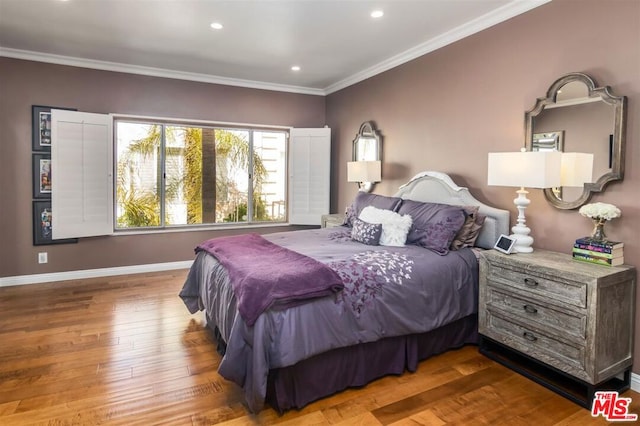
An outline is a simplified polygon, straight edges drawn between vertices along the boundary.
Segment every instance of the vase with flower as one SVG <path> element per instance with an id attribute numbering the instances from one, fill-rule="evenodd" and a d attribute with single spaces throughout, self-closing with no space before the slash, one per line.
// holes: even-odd
<path id="1" fill-rule="evenodd" d="M 589 218 L 593 221 L 594 227 L 590 238 L 595 241 L 606 241 L 606 235 L 604 231 L 604 225 L 608 221 L 621 216 L 621 210 L 612 204 L 598 202 L 596 203 L 586 204 L 579 209 L 579 213 L 583 216 Z"/>

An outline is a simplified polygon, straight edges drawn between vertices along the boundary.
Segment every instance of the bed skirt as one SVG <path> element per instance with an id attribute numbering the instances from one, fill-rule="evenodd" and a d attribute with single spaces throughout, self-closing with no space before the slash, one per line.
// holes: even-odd
<path id="1" fill-rule="evenodd" d="M 337 349 L 309 358 L 289 367 L 271 370 L 269 374 L 266 402 L 280 413 L 293 408 L 299 409 L 312 402 L 350 387 L 361 387 L 376 379 L 390 374 L 399 375 L 406 371 L 415 372 L 420 361 L 448 350 L 461 347 L 466 344 L 478 344 L 477 314 L 463 318 L 440 328 L 426 333 L 388 338 L 375 342 Z"/>

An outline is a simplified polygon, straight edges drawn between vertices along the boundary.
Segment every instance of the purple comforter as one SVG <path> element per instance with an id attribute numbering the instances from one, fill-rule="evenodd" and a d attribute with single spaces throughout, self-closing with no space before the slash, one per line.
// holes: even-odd
<path id="1" fill-rule="evenodd" d="M 237 302 L 238 310 L 248 326 L 252 326 L 260 314 L 269 308 L 283 309 L 294 306 L 304 300 L 330 295 L 343 289 L 344 285 L 336 272 L 324 264 L 309 257 L 272 243 L 255 233 L 211 239 L 197 246 L 196 252 L 205 251 L 215 256 L 227 270 Z"/>
<path id="2" fill-rule="evenodd" d="M 369 246 L 350 240 L 350 228 L 340 227 L 270 234 L 263 237 L 273 243 L 313 258 L 334 270 L 342 279 L 345 289 L 332 295 L 316 298 L 288 309 L 266 309 L 251 327 L 236 310 L 237 301 L 226 268 L 213 256 L 205 252 L 198 253 L 180 295 L 191 312 L 204 309 L 209 327 L 218 329 L 226 344 L 226 351 L 218 370 L 221 375 L 243 387 L 248 407 L 256 413 L 263 407 L 269 370 L 294 365 L 300 361 L 330 350 L 386 338 L 430 331 L 477 312 L 477 260 L 471 249 L 464 249 L 440 256 L 424 248 L 412 245 L 403 247 Z"/>

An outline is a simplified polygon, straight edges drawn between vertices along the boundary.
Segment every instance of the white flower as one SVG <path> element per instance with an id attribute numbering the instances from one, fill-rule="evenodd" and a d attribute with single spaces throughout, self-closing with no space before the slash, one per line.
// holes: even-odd
<path id="1" fill-rule="evenodd" d="M 596 202 L 598 203 L 587 204 L 583 206 L 579 209 L 579 213 L 583 216 L 588 217 L 593 219 L 604 220 L 610 220 L 621 216 L 621 212 L 619 208 L 611 204 Z"/>

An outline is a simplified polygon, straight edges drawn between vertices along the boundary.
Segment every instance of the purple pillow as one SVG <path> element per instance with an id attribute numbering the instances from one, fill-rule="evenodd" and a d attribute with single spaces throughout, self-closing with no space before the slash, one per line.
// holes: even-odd
<path id="1" fill-rule="evenodd" d="M 359 217 L 360 213 L 364 207 L 371 206 L 381 209 L 390 210 L 396 212 L 402 201 L 402 199 L 397 197 L 391 197 L 367 193 L 365 192 L 359 191 L 351 205 L 347 209 L 345 213 L 345 218 L 344 225 L 352 227 L 355 219 Z"/>
<path id="2" fill-rule="evenodd" d="M 464 225 L 466 217 L 465 210 L 461 207 L 435 203 L 425 203 L 408 200 L 403 200 L 398 211 L 399 214 L 403 215 L 407 214 L 411 216 L 414 221 L 407 237 L 406 244 L 413 244 L 421 246 L 431 250 L 441 255 L 445 255 L 449 252 L 451 243 L 460 229 Z"/>
<path id="3" fill-rule="evenodd" d="M 351 236 L 353 240 L 369 245 L 379 245 L 380 238 L 382 233 L 382 224 L 374 224 L 366 222 L 358 218 L 353 221 Z"/>

